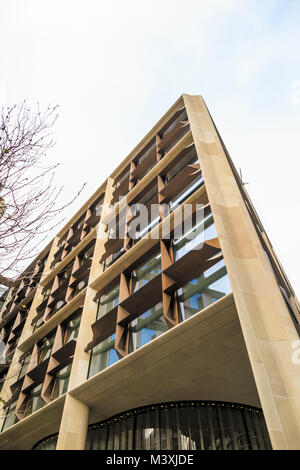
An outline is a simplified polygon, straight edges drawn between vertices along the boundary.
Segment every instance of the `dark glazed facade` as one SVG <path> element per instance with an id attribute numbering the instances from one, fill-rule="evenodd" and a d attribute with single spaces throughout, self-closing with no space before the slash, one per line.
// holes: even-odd
<path id="1" fill-rule="evenodd" d="M 184 401 L 152 405 L 128 411 L 102 422 L 89 426 L 86 444 L 86 450 L 264 450 L 271 449 L 271 446 L 262 410 L 244 405 L 227 403 L 200 401 Z M 55 450 L 58 435 L 53 435 L 41 441 L 33 447 L 37 450 Z"/>

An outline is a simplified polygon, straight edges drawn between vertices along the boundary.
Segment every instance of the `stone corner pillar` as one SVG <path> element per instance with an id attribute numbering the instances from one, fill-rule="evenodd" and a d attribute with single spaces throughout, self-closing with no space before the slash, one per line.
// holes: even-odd
<path id="1" fill-rule="evenodd" d="M 86 439 L 88 426 L 89 408 L 86 404 L 68 394 L 67 394 L 65 402 L 58 438 L 56 450 L 84 450 L 85 448 Z"/>

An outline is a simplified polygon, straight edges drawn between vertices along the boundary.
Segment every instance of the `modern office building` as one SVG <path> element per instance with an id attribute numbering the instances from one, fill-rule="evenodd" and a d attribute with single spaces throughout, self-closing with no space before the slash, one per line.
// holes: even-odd
<path id="1" fill-rule="evenodd" d="M 0 449 L 184 449 L 300 449 L 300 318 L 298 301 L 202 98 L 198 96 L 182 95 L 137 146 L 31 264 L 3 300 L 0 323 L 1 338 L 5 347 L 5 359 L 0 366 L 1 386 Z M 189 225 L 179 216 L 188 207 Z M 139 217 L 146 209 L 146 223 Z"/>

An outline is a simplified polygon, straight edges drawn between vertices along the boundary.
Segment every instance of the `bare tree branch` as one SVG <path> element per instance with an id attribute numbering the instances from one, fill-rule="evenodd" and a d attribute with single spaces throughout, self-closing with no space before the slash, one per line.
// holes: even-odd
<path id="1" fill-rule="evenodd" d="M 9 286 L 13 285 L 15 280 L 24 269 L 24 262 L 37 256 L 40 247 L 50 231 L 57 226 L 64 220 L 61 216 L 63 210 L 75 201 L 85 185 L 84 183 L 72 200 L 61 207 L 57 207 L 57 200 L 63 188 L 58 188 L 54 185 L 53 180 L 57 164 L 47 166 L 45 159 L 46 153 L 55 145 L 52 136 L 52 128 L 58 116 L 57 112 L 58 106 L 48 107 L 42 112 L 38 103 L 36 110 L 31 109 L 24 100 L 21 104 L 2 109 L 0 117 L 0 283 Z"/>

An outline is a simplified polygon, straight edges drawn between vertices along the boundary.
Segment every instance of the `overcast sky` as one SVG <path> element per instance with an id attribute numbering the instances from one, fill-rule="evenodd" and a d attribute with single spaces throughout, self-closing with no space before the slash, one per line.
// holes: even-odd
<path id="1" fill-rule="evenodd" d="M 0 69 L 0 103 L 8 106 L 27 98 L 31 102 L 39 101 L 41 105 L 60 104 L 60 116 L 55 128 L 56 146 L 48 156 L 49 160 L 63 162 L 57 173 L 57 184 L 65 184 L 62 202 L 71 199 L 84 181 L 88 183 L 80 197 L 65 213 L 67 219 L 80 207 L 182 93 L 199 94 L 203 96 L 237 168 L 241 167 L 248 190 L 299 298 L 299 253 L 300 225 L 298 204 L 300 199 L 299 161 L 300 113 L 300 0 L 119 0 L 115 1 L 89 0 L 1 0 L 0 31 L 1 54 Z"/>

